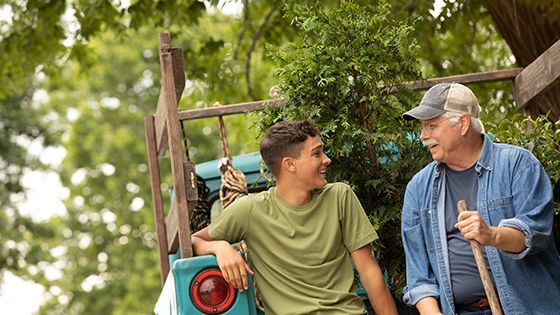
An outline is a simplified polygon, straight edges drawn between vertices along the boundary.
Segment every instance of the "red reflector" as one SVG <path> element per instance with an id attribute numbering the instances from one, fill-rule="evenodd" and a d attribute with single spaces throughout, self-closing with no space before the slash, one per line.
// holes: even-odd
<path id="1" fill-rule="evenodd" d="M 200 311 L 210 314 L 218 314 L 227 311 L 233 304 L 235 297 L 235 290 L 233 286 L 225 281 L 221 272 L 217 269 L 209 269 L 200 273 L 195 277 L 191 286 L 190 294 L 194 304 Z"/>

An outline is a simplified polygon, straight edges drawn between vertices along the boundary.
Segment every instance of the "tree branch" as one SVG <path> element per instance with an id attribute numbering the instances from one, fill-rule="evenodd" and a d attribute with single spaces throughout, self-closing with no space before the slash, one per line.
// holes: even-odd
<path id="1" fill-rule="evenodd" d="M 236 48 L 235 46 L 234 53 L 234 60 L 238 60 L 238 55 L 242 40 L 246 31 L 250 26 L 250 15 L 249 4 L 249 0 L 243 0 L 243 10 L 244 14 L 243 23 L 242 27 L 237 37 Z"/>
<path id="2" fill-rule="evenodd" d="M 256 47 L 256 45 L 262 34 L 264 30 L 268 25 L 270 21 L 276 12 L 277 9 L 275 5 L 267 14 L 264 19 L 260 26 L 257 30 L 253 36 L 251 45 L 248 50 L 246 54 L 245 61 L 245 77 L 247 88 L 247 93 L 253 100 L 257 100 L 253 93 L 251 86 L 251 79 L 250 75 L 251 61 L 252 54 Z"/>

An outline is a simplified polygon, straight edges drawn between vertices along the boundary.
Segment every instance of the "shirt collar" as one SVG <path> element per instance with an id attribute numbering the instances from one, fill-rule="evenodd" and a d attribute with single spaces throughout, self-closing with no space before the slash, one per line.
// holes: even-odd
<path id="1" fill-rule="evenodd" d="M 491 139 L 488 135 L 482 134 L 481 137 L 483 137 L 484 142 L 483 143 L 483 147 L 479 158 L 476 164 L 475 170 L 476 169 L 480 174 L 481 169 L 486 169 L 484 170 L 490 171 L 492 170 L 493 152 L 492 147 L 494 144 Z"/>
<path id="2" fill-rule="evenodd" d="M 483 147 L 479 158 L 476 163 L 475 170 L 479 173 L 481 172 L 481 168 L 491 172 L 492 159 L 493 159 L 491 146 L 493 146 L 493 142 L 489 136 L 485 134 L 480 134 L 483 139 Z M 435 161 L 436 176 L 439 176 L 445 164 L 439 161 Z"/>

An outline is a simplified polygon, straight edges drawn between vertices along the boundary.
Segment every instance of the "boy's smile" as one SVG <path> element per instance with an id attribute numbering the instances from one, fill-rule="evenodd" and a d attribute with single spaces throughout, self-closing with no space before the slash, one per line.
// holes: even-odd
<path id="1" fill-rule="evenodd" d="M 319 135 L 315 137 L 308 137 L 302 146 L 299 157 L 295 159 L 296 173 L 298 178 L 307 190 L 311 190 L 324 187 L 327 183 L 326 174 L 327 176 L 327 167 L 332 161 L 325 155 Z"/>

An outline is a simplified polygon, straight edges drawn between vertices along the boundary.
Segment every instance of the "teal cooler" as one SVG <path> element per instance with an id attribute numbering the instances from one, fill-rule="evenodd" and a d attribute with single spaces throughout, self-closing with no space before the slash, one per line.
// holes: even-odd
<path id="1" fill-rule="evenodd" d="M 181 259 L 173 259 L 177 256 L 169 255 L 172 262 L 172 267 L 160 296 L 157 302 L 154 310 L 156 315 L 187 315 L 210 314 L 251 315 L 263 314 L 256 308 L 252 277 L 249 276 L 249 289 L 243 292 L 238 291 L 228 284 L 225 290 L 224 285 L 225 280 L 221 277 L 215 256 L 210 255 Z M 211 306 L 212 303 L 203 303 L 212 301 L 213 298 L 207 295 L 202 299 L 198 298 L 193 295 L 193 291 L 196 292 L 200 287 L 204 291 L 209 288 L 207 284 L 203 289 L 204 283 L 210 283 L 210 290 L 220 291 L 221 296 L 227 296 L 227 301 L 216 307 Z M 195 300 L 202 301 L 197 308 Z M 214 286 L 212 283 L 220 282 L 220 286 Z M 212 281 L 203 280 L 212 278 Z"/>

